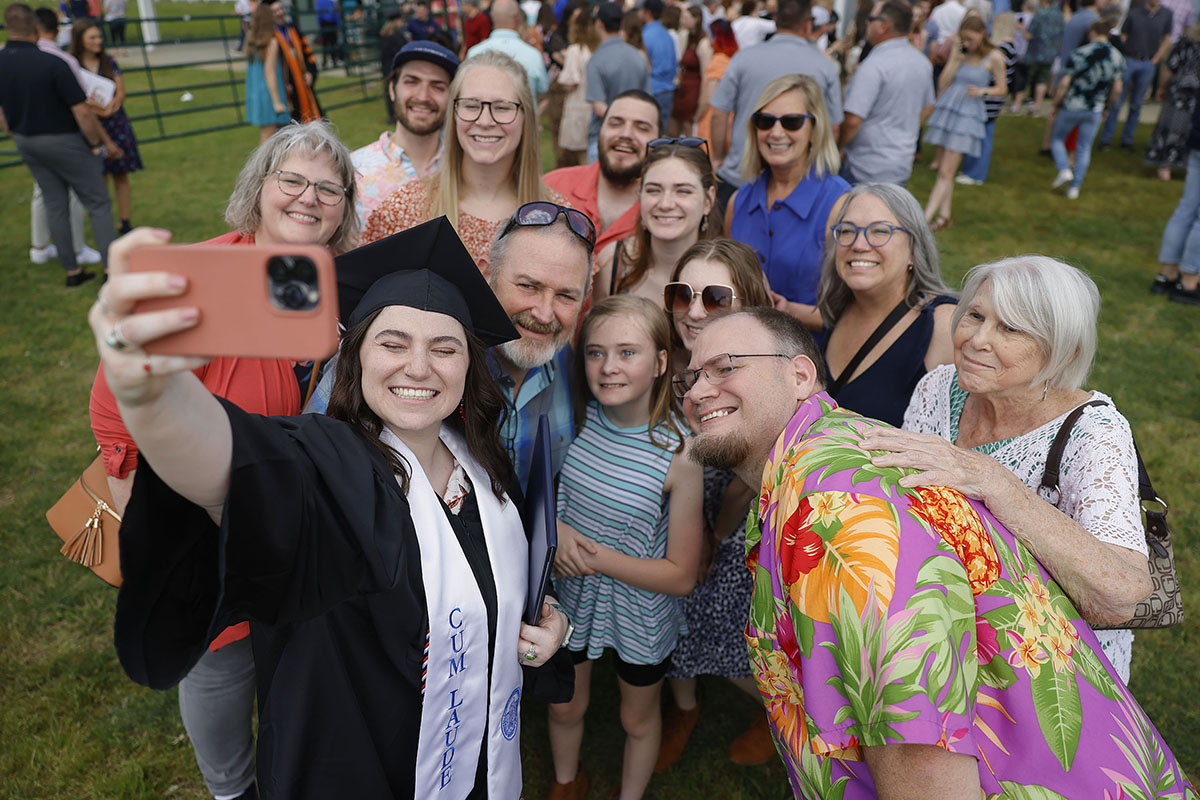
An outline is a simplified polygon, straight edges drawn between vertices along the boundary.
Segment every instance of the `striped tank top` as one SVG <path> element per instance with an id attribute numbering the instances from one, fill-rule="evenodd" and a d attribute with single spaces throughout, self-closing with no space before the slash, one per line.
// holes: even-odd
<path id="1" fill-rule="evenodd" d="M 655 429 L 652 443 L 648 426 L 621 429 L 606 418 L 595 400 L 588 404 L 586 422 L 569 449 L 560 476 L 557 504 L 558 517 L 596 542 L 634 557 L 653 559 L 665 558 L 668 529 L 667 497 L 662 488 L 680 438 L 661 425 Z M 635 588 L 603 574 L 555 579 L 557 597 L 567 609 L 576 627 L 569 646 L 575 651 L 585 650 L 589 659 L 599 658 L 605 648 L 615 648 L 621 659 L 632 664 L 657 664 L 667 659 L 685 628 L 680 598 Z M 657 443 L 667 443 L 667 450 Z"/>

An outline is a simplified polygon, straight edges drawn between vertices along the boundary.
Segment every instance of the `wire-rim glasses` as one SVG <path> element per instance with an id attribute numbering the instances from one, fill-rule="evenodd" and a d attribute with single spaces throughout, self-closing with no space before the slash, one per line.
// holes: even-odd
<path id="1" fill-rule="evenodd" d="M 699 369 L 685 369 L 673 376 L 671 382 L 676 398 L 683 399 L 687 393 L 697 382 L 701 373 L 704 374 L 710 385 L 718 385 L 729 379 L 738 367 L 733 363 L 733 359 L 751 358 L 764 358 L 768 357 L 789 359 L 793 357 L 780 353 L 748 354 L 736 354 L 722 353 L 709 358 Z"/>
<path id="2" fill-rule="evenodd" d="M 485 101 L 474 98 L 456 98 L 453 104 L 456 117 L 464 122 L 475 122 L 480 118 L 486 106 L 492 119 L 497 124 L 502 125 L 512 123 L 516 118 L 521 106 L 520 102 L 507 100 Z"/>
<path id="3" fill-rule="evenodd" d="M 322 181 L 314 182 L 295 172 L 275 170 L 273 174 L 281 191 L 287 195 L 295 197 L 303 195 L 310 185 L 315 187 L 315 193 L 318 201 L 324 205 L 333 206 L 339 205 L 345 199 L 346 189 L 339 185 L 329 181 Z"/>
<path id="4" fill-rule="evenodd" d="M 695 297 L 699 296 L 706 312 L 710 314 L 728 312 L 732 310 L 733 303 L 737 296 L 733 287 L 721 284 L 711 284 L 698 291 L 687 282 L 675 281 L 664 285 L 664 306 L 669 313 L 678 314 L 688 314 Z"/>
<path id="5" fill-rule="evenodd" d="M 836 243 L 843 247 L 850 247 L 854 245 L 860 233 L 864 233 L 867 244 L 872 247 L 883 247 L 889 242 L 896 231 L 912 234 L 907 228 L 880 221 L 876 221 L 865 226 L 858 226 L 848 222 L 837 223 L 829 228 Z"/>

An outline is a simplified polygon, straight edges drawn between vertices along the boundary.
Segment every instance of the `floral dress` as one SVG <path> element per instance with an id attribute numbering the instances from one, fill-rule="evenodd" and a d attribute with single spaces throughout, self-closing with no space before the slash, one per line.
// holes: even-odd
<path id="1" fill-rule="evenodd" d="M 795 797 L 861 800 L 878 797 L 874 777 L 863 760 L 863 747 L 905 743 L 930 745 L 975 758 L 984 799 L 1200 798 L 1158 732 L 1104 657 L 1095 635 L 1045 569 L 981 504 L 943 487 L 905 489 L 897 483 L 904 470 L 872 466 L 860 439 L 880 423 L 840 409 L 821 392 L 802 403 L 771 450 L 747 531 L 747 562 L 756 580 L 746 635 L 756 679 Z"/>
<path id="2" fill-rule="evenodd" d="M 1166 61 L 1166 67 L 1172 74 L 1158 120 L 1147 149 L 1143 164 L 1154 168 L 1186 169 L 1189 153 L 1187 142 L 1192 125 L 1192 118 L 1200 93 L 1200 44 L 1184 36 L 1174 47 Z"/>

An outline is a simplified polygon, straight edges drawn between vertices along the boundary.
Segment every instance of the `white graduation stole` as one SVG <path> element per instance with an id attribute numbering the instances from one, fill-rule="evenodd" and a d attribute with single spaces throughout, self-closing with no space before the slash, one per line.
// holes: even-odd
<path id="1" fill-rule="evenodd" d="M 519 740 L 519 710 L 522 676 L 516 649 L 524 609 L 528 564 L 528 547 L 520 517 L 511 499 L 502 507 L 491 488 L 491 480 L 481 465 L 469 454 L 464 438 L 443 424 L 440 437 L 470 478 L 480 513 L 497 592 L 497 623 L 491 687 L 488 686 L 488 635 L 486 606 L 438 496 L 411 450 L 385 426 L 379 438 L 405 458 L 411 472 L 408 501 L 419 545 L 430 628 L 428 664 L 418 744 L 415 787 L 417 797 L 441 800 L 462 800 L 472 791 L 482 742 L 487 741 L 488 797 L 502 799 L 520 797 L 522 789 Z"/>

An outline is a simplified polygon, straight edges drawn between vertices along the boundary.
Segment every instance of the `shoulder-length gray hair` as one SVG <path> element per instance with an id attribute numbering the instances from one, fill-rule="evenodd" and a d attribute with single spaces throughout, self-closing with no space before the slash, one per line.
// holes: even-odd
<path id="1" fill-rule="evenodd" d="M 327 121 L 314 121 L 306 123 L 293 122 L 283 127 L 253 151 L 240 173 L 225 212 L 225 221 L 242 234 L 254 234 L 262 224 L 261 195 L 265 182 L 289 155 L 299 154 L 311 157 L 324 154 L 330 159 L 341 184 L 345 189 L 345 197 L 341 204 L 342 218 L 326 246 L 337 255 L 357 246 L 359 235 L 359 222 L 355 209 L 357 187 L 350 153 Z"/>
<path id="2" fill-rule="evenodd" d="M 833 224 L 842 223 L 850 203 L 857 197 L 868 194 L 875 196 L 885 204 L 903 228 L 907 228 L 912 252 L 912 268 L 907 277 L 905 300 L 910 308 L 920 306 L 939 295 L 955 295 L 954 291 L 946 286 L 940 272 L 938 248 L 919 202 L 904 188 L 892 183 L 865 183 L 854 186 L 846 195 Z M 836 268 L 837 246 L 831 231 L 826 231 L 822 270 L 818 293 L 818 307 L 825 325 L 832 328 L 853 298 L 852 290 L 843 281 Z"/>
<path id="3" fill-rule="evenodd" d="M 1097 323 L 1100 305 L 1099 291 L 1090 277 L 1079 269 L 1049 257 L 1040 255 L 1023 255 L 973 267 L 966 275 L 961 300 L 952 317 L 952 326 L 956 328 L 979 290 L 987 283 L 996 316 L 1004 324 L 1029 335 L 1040 345 L 1045 361 L 1043 368 L 1034 378 L 1031 385 L 1046 384 L 1051 388 L 1072 390 L 1080 388 L 1090 371 L 1097 347 Z"/>

